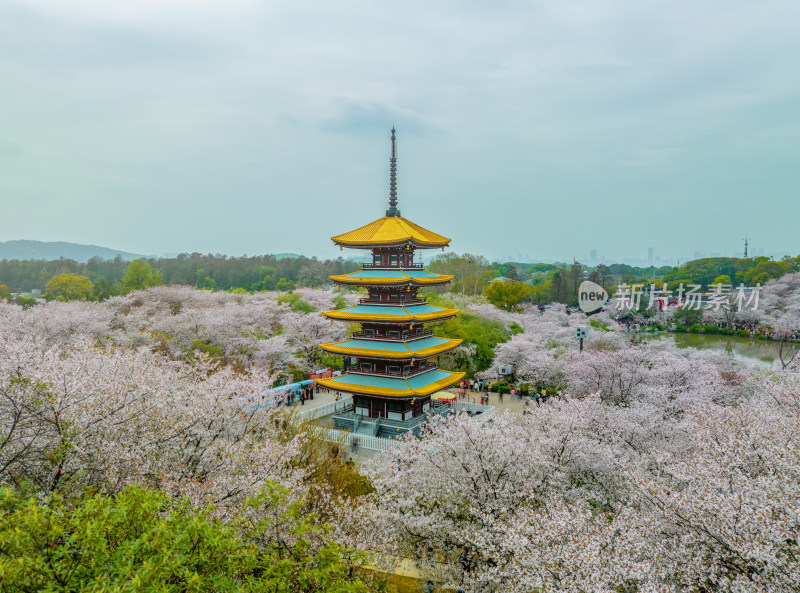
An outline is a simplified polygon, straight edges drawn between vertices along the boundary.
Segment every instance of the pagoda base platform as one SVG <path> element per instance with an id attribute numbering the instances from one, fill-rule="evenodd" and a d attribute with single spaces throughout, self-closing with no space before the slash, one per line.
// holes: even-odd
<path id="1" fill-rule="evenodd" d="M 419 436 L 423 424 L 435 415 L 445 417 L 456 412 L 468 412 L 471 416 L 494 410 L 493 406 L 461 402 L 453 402 L 450 407 L 445 403 L 434 403 L 431 412 L 404 420 L 397 420 L 380 417 L 372 418 L 353 412 L 352 405 L 333 414 L 332 418 L 335 429 L 344 430 L 360 435 L 391 439 L 403 436 L 409 432 Z"/>
<path id="2" fill-rule="evenodd" d="M 429 415 L 425 414 L 405 420 L 393 420 L 385 418 L 371 418 L 351 412 L 333 414 L 334 429 L 345 430 L 358 434 L 372 436 L 376 436 L 380 438 L 394 438 L 402 436 L 410 432 L 418 436 L 422 425 L 429 420 Z M 441 412 L 446 416 L 449 410 Z"/>

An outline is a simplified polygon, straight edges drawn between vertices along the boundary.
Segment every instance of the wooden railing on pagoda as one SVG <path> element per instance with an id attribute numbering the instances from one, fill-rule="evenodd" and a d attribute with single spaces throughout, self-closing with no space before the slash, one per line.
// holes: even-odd
<path id="1" fill-rule="evenodd" d="M 430 363 L 423 367 L 417 367 L 413 368 L 408 371 L 398 371 L 378 370 L 372 369 L 368 370 L 355 367 L 350 367 L 349 373 L 369 375 L 377 375 L 395 377 L 409 378 L 423 373 L 438 368 L 438 364 L 434 363 Z"/>
<path id="2" fill-rule="evenodd" d="M 395 306 L 400 305 L 402 306 L 414 304 L 426 304 L 428 300 L 418 297 L 414 298 L 407 295 L 405 299 L 401 300 L 382 300 L 384 301 L 370 298 L 361 298 L 359 301 L 360 304 L 375 305 L 388 305 Z"/>
<path id="3" fill-rule="evenodd" d="M 431 330 L 422 330 L 424 331 L 411 333 L 405 336 L 399 336 L 377 335 L 373 333 L 366 335 L 364 331 L 354 332 L 352 334 L 352 338 L 355 338 L 368 340 L 391 341 L 410 341 L 421 338 L 433 336 L 434 332 Z"/>
<path id="4" fill-rule="evenodd" d="M 413 264 L 403 265 L 399 263 L 394 265 L 380 264 L 362 264 L 362 269 L 389 269 L 393 270 L 400 269 L 424 269 L 424 264 Z"/>

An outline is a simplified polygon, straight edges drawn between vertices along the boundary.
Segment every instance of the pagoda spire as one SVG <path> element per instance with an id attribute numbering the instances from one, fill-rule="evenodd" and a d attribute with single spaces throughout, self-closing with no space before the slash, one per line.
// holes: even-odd
<path id="1" fill-rule="evenodd" d="M 400 216 L 400 212 L 397 208 L 397 156 L 395 132 L 395 129 L 393 125 L 391 138 L 392 148 L 390 162 L 390 191 L 389 204 L 390 208 L 386 212 L 386 217 Z"/>

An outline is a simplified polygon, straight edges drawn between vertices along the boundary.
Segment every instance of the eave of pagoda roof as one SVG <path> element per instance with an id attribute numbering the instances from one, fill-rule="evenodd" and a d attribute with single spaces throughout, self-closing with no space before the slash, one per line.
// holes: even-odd
<path id="1" fill-rule="evenodd" d="M 362 269 L 347 274 L 328 276 L 333 281 L 340 284 L 361 285 L 402 285 L 406 284 L 423 285 L 431 285 L 444 284 L 451 281 L 455 276 L 432 273 L 426 270 L 412 269 L 405 270 L 401 269 L 372 269 L 366 270 Z"/>
<path id="2" fill-rule="evenodd" d="M 430 337 L 406 342 L 402 341 L 389 341 L 350 339 L 335 343 L 319 344 L 320 348 L 326 351 L 343 356 L 356 356 L 376 358 L 393 359 L 426 358 L 447 352 L 455 348 L 462 343 L 462 339 L 451 339 L 435 337 Z"/>
<path id="3" fill-rule="evenodd" d="M 428 230 L 398 215 L 396 216 L 385 216 L 370 223 L 349 232 L 332 237 L 332 241 L 341 246 L 352 248 L 362 248 L 369 249 L 381 246 L 395 246 L 409 243 L 418 248 L 442 248 L 450 244 L 450 239 Z"/>
<path id="4" fill-rule="evenodd" d="M 361 321 L 392 322 L 401 323 L 432 321 L 451 318 L 458 314 L 459 309 L 446 309 L 425 304 L 415 305 L 360 305 L 333 311 L 325 311 L 321 313 L 325 316 L 332 319 L 351 321 Z"/>
<path id="5" fill-rule="evenodd" d="M 356 373 L 350 373 L 326 379 L 316 379 L 316 382 L 330 389 L 347 393 L 393 397 L 405 397 L 426 396 L 454 385 L 464 377 L 465 373 L 461 372 L 452 372 L 436 369 L 408 378 L 388 377 Z"/>

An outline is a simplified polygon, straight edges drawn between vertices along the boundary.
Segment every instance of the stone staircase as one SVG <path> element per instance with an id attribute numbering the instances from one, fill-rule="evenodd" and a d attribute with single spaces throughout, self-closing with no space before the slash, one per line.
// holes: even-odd
<path id="1" fill-rule="evenodd" d="M 394 438 L 410 432 L 419 434 L 421 425 L 428 420 L 431 414 L 445 417 L 452 412 L 445 402 L 435 403 L 429 413 L 404 421 L 381 418 L 371 418 L 353 414 L 352 412 L 338 413 L 333 416 L 334 428 L 342 430 L 347 430 L 357 435 L 377 436 L 383 438 Z"/>

